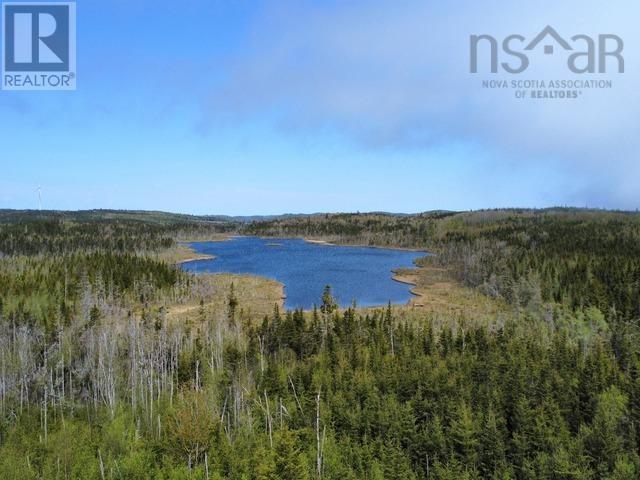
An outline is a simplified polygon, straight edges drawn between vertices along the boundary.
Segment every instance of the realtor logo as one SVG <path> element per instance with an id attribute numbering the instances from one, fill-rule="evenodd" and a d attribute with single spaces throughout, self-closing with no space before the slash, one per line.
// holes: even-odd
<path id="1" fill-rule="evenodd" d="M 76 82 L 75 2 L 4 2 L 2 6 L 3 15 L 2 26 L 3 49 L 2 54 L 2 90 L 75 90 Z"/>

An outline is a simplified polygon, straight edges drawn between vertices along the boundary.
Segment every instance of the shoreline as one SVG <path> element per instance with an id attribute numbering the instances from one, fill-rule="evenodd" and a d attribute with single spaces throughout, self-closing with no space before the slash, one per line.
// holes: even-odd
<path id="1" fill-rule="evenodd" d="M 338 246 L 337 244 L 322 240 L 309 239 L 304 237 L 297 237 L 300 238 L 306 242 L 312 244 L 322 245 L 333 246 Z"/>
<path id="2" fill-rule="evenodd" d="M 215 255 L 200 253 L 197 252 L 187 243 L 180 242 L 179 241 L 177 251 L 182 254 L 182 258 L 180 258 L 173 263 L 176 265 L 181 265 L 183 264 L 201 260 L 212 260 L 216 258 Z"/>
<path id="3" fill-rule="evenodd" d="M 424 293 L 419 292 L 417 289 L 418 285 L 417 280 L 418 271 L 420 270 L 420 266 L 415 268 L 416 272 L 414 273 L 399 273 L 393 272 L 392 279 L 396 282 L 411 286 L 409 291 L 414 297 L 407 302 L 408 305 L 412 305 L 415 299 L 424 297 Z"/>
<path id="4" fill-rule="evenodd" d="M 216 258 L 216 256 L 207 254 L 197 254 L 197 253 L 192 257 L 191 257 L 177 261 L 176 264 L 179 265 L 186 263 L 202 260 L 212 260 Z"/>
<path id="5" fill-rule="evenodd" d="M 392 279 L 397 282 L 404 284 L 415 286 L 417 286 L 417 282 L 408 278 L 412 275 L 402 274 L 398 274 L 394 272 L 393 276 L 392 274 Z"/>
<path id="6" fill-rule="evenodd" d="M 423 248 L 418 248 L 390 246 L 359 244 L 336 243 L 326 240 L 312 238 L 300 236 L 273 236 L 245 235 L 237 234 L 235 235 L 227 235 L 222 238 L 190 240 L 182 240 L 177 243 L 188 248 L 190 243 L 220 242 L 227 241 L 237 238 L 248 238 L 253 237 L 267 241 L 276 240 L 299 239 L 311 244 L 331 246 L 369 248 L 404 251 L 424 253 L 428 256 L 437 254 Z"/>
<path id="7" fill-rule="evenodd" d="M 315 239 L 311 239 L 306 237 L 290 237 L 293 238 L 300 238 L 308 243 L 323 245 L 346 247 L 351 247 L 370 248 L 391 250 L 395 250 L 413 252 L 425 253 L 429 255 L 436 255 L 426 249 L 420 248 L 400 247 L 390 246 L 373 245 L 359 244 L 350 244 L 334 243 L 324 240 Z M 285 237 L 265 237 L 268 238 L 287 238 Z"/>

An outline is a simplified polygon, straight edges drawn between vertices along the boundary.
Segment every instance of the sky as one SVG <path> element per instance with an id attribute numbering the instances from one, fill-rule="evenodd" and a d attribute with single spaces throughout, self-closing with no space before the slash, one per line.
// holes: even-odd
<path id="1" fill-rule="evenodd" d="M 41 186 L 42 208 L 72 210 L 98 208 L 159 210 L 184 213 L 237 215 L 350 211 L 417 212 L 438 209 L 461 210 L 485 208 L 571 206 L 634 210 L 640 208 L 639 61 L 640 32 L 636 26 L 640 5 L 637 1 L 446 1 L 325 1 L 115 0 L 77 2 L 77 90 L 69 92 L 0 92 L 0 208 L 38 208 L 37 188 Z M 545 56 L 541 45 L 529 53 L 530 68 L 519 74 L 489 72 L 486 51 L 481 49 L 479 73 L 469 73 L 469 35 L 489 34 L 500 40 L 513 33 L 531 39 L 549 24 L 562 36 L 615 34 L 624 40 L 624 74 L 609 64 L 607 73 L 573 75 L 565 65 L 567 53 L 556 44 L 556 55 Z M 516 99 L 514 89 L 482 88 L 482 80 L 563 80 L 567 79 L 611 80 L 611 89 L 585 89 L 576 99 Z M 500 61 L 517 62 L 500 51 Z"/>

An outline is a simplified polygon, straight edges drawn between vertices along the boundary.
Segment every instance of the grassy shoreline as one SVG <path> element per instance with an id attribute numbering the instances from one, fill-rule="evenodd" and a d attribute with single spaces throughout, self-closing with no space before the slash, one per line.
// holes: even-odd
<path id="1" fill-rule="evenodd" d="M 414 296 L 405 303 L 392 304 L 396 307 L 424 307 L 423 301 L 418 301 L 425 297 L 425 292 L 420 283 L 419 278 L 426 276 L 421 271 L 427 267 L 416 264 L 414 268 L 410 269 L 399 269 L 392 272 L 392 280 L 412 286 L 410 293 Z M 181 241 L 176 250 L 180 252 L 180 258 L 173 262 L 177 265 L 200 260 L 214 259 L 216 255 L 203 254 L 199 254 L 188 244 L 192 242 L 223 241 L 231 240 L 233 238 L 242 237 L 242 235 L 227 235 L 216 238 L 202 238 L 195 240 Z M 298 238 L 308 243 L 320 245 L 371 248 L 430 253 L 424 249 L 365 245 L 338 244 L 330 242 L 326 240 L 301 237 L 285 237 L 261 236 L 257 238 L 274 241 L 273 240 L 289 238 Z M 258 278 L 263 279 L 268 282 L 273 280 L 266 277 L 248 274 L 226 274 L 222 273 L 216 275 L 232 275 L 237 278 Z M 284 310 L 284 291 L 285 285 L 279 282 L 282 287 L 282 301 L 279 306 Z M 427 299 L 427 303 L 434 303 Z"/>

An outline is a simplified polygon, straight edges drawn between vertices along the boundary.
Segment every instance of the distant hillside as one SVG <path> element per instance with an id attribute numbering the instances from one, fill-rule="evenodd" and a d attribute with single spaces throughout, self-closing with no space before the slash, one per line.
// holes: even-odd
<path id="1" fill-rule="evenodd" d="M 394 217 L 409 217 L 419 215 L 447 216 L 457 212 L 441 210 L 419 214 L 386 212 L 348 213 L 328 213 L 320 212 L 308 214 L 302 213 L 289 213 L 273 215 L 252 215 L 242 216 L 220 215 L 213 214 L 209 215 L 194 215 L 157 211 L 98 209 L 73 211 L 55 210 L 26 210 L 0 209 L 0 223 L 12 223 L 24 221 L 51 220 L 65 220 L 81 222 L 103 220 L 126 221 L 135 221 L 164 224 L 191 223 L 241 223 L 266 222 L 323 217 L 327 215 L 344 215 L 348 216 L 371 215 Z"/>
<path id="2" fill-rule="evenodd" d="M 5 209 L 0 211 L 0 223 L 14 223 L 24 221 L 51 220 L 63 220 L 81 222 L 102 221 L 107 220 L 140 222 L 160 224 L 179 224 L 213 222 L 226 222 L 228 217 L 219 216 L 201 217 L 191 215 L 154 211 L 124 210 L 105 210 L 101 209 L 80 211 L 36 210 L 11 210 Z"/>

